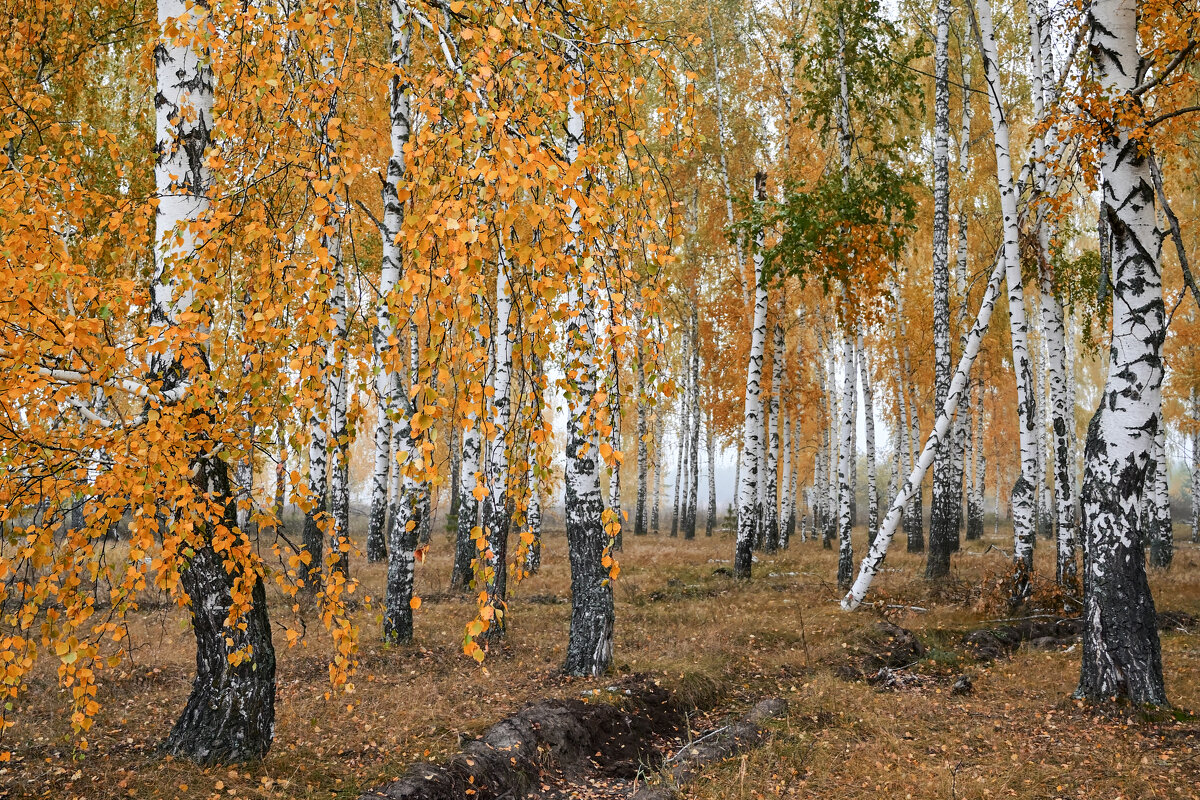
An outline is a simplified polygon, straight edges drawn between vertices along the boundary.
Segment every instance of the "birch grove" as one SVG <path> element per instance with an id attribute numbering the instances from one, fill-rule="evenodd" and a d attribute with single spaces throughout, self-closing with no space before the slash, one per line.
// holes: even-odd
<path id="1" fill-rule="evenodd" d="M 770 683 L 764 663 L 838 680 L 848 704 L 863 688 L 905 691 L 944 679 L 940 651 L 981 666 L 994 657 L 978 643 L 1007 633 L 1047 645 L 1047 680 L 1079 669 L 1074 698 L 1089 705 L 1186 703 L 1189 636 L 1200 610 L 1185 588 L 1200 537 L 1200 294 L 1191 266 L 1197 259 L 1200 22 L 1186 7 L 1142 0 L 940 0 L 925 8 L 877 0 L 708 1 L 704 6 L 575 0 L 550 5 L 418 0 L 13 4 L 0 60 L 0 794 L 150 791 L 129 777 L 130 755 L 179 759 L 170 785 L 248 793 L 239 764 L 256 761 L 261 792 L 323 793 L 337 774 L 276 778 L 276 737 L 305 759 L 333 759 L 302 737 L 348 738 L 339 752 L 430 753 L 447 763 L 413 769 L 381 791 L 361 782 L 369 769 L 352 758 L 339 792 L 434 796 L 428 782 L 503 797 L 534 786 L 566 796 L 598 764 L 702 767 L 701 741 L 720 749 L 727 733 L 684 730 L 697 761 L 657 722 L 660 707 L 700 723 L 729 695 L 723 687 L 693 715 L 678 693 L 743 674 L 740 692 Z M 581 738 L 607 729 L 607 713 L 626 715 L 623 758 L 590 754 L 580 773 L 536 740 L 549 709 L 583 719 Z M 943 628 L 936 649 L 879 660 L 872 634 L 885 628 L 842 613 L 870 606 L 886 627 L 895 647 Z M 950 735 L 965 735 L 937 704 L 972 688 L 908 692 Z M 772 776 L 743 771 L 755 794 L 780 794 Z M 821 766 L 846 786 L 860 758 Z M 433 741 L 447 730 L 480 730 L 480 741 Z M 533 744 L 537 759 L 478 754 Z"/>

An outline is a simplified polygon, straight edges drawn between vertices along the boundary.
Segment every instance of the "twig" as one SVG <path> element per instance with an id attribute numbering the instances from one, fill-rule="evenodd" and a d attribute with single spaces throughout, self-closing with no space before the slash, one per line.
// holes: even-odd
<path id="1" fill-rule="evenodd" d="M 1196 302 L 1200 304 L 1200 292 L 1197 288 L 1195 280 L 1191 272 L 1182 236 L 1178 219 L 1171 208 L 1164 191 L 1162 176 L 1155 156 L 1152 152 L 1148 158 L 1152 178 L 1158 198 L 1168 222 L 1176 248 L 1179 262 L 1186 286 L 1191 292 Z"/>
<path id="2" fill-rule="evenodd" d="M 706 734 L 694 740 L 690 741 L 686 744 L 673 756 L 665 761 L 664 764 L 668 764 L 680 757 L 689 748 L 728 729 L 728 725 L 713 730 Z"/>

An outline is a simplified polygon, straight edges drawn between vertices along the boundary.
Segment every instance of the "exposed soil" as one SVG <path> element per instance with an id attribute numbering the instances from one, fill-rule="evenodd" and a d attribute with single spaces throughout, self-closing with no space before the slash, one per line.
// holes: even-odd
<path id="1" fill-rule="evenodd" d="M 404 777 L 362 793 L 361 800 L 450 800 L 466 797 L 487 800 L 518 797 L 542 800 L 573 798 L 664 798 L 674 796 L 676 787 L 689 781 L 704 764 L 721 760 L 761 742 L 765 721 L 786 714 L 787 702 L 777 698 L 761 701 L 744 716 L 732 718 L 705 733 L 689 739 L 685 704 L 648 676 L 635 675 L 576 699 L 548 699 L 532 703 L 496 724 L 441 764 L 415 764 Z M 656 785 L 646 783 L 653 775 Z"/>

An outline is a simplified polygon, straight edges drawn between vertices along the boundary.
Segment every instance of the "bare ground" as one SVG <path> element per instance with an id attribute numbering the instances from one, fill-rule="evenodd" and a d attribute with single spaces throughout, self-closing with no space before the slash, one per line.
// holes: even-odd
<path id="1" fill-rule="evenodd" d="M 662 758 L 719 726 L 726 712 L 746 709 L 765 696 L 787 697 L 789 714 L 768 724 L 766 742 L 701 770 L 682 792 L 692 798 L 820 797 L 977 798 L 1191 798 L 1200 794 L 1200 725 L 1189 712 L 1200 707 L 1200 640 L 1183 616 L 1162 633 L 1170 712 L 1086 707 L 1071 700 L 1080 656 L 1069 635 L 1025 641 L 991 661 L 964 640 L 973 631 L 1014 625 L 996 587 L 1007 562 L 990 544 L 1007 546 L 1002 537 L 967 544 L 955 558 L 953 580 L 933 588 L 921 580 L 923 560 L 895 548 L 871 598 L 877 605 L 852 615 L 839 612 L 835 587 L 836 553 L 798 542 L 778 557 L 761 557 L 750 585 L 738 585 L 722 574 L 733 549 L 730 538 L 627 537 L 617 595 L 616 673 L 598 682 L 560 676 L 569 616 L 569 579 L 562 536 L 548 537 L 544 572 L 517 587 L 512 598 L 508 641 L 479 667 L 458 652 L 463 626 L 474 614 L 470 599 L 444 593 L 451 552 L 440 533 L 418 576 L 417 644 L 392 649 L 378 645 L 383 569 L 356 559 L 361 637 L 360 665 L 351 694 L 331 691 L 326 674 L 328 639 L 315 616 L 307 621 L 307 643 L 288 649 L 278 624 L 279 692 L 275 748 L 261 764 L 209 769 L 164 759 L 155 750 L 189 691 L 193 649 L 185 615 L 167 602 L 151 603 L 132 622 L 132 657 L 101 676 L 103 708 L 84 751 L 77 748 L 65 718 L 66 696 L 55 687 L 53 664 L 43 662 L 4 739 L 13 759 L 0 767 L 0 797 L 109 798 L 352 798 L 403 776 L 414 762 L 441 762 L 528 702 L 547 697 L 573 699 L 634 673 L 661 683 L 687 712 L 680 736 L 655 743 Z M 1200 616 L 1200 549 L 1180 542 L 1172 571 L 1151 576 L 1159 609 Z M 572 782 L 548 770 L 534 788 L 546 797 L 625 797 L 631 784 L 589 774 Z M 922 654 L 887 663 L 880 676 L 878 622 L 884 617 L 917 635 Z M 1052 574 L 1052 546 L 1038 541 L 1038 574 Z M 1046 613 L 1059 613 L 1061 600 L 1044 583 L 1038 597 Z M 289 601 L 274 597 L 273 618 L 294 620 Z M 635 781 L 661 779 L 650 758 Z M 967 694 L 953 689 L 964 675 L 972 688 Z M 1034 606 L 1015 613 L 1024 617 L 1043 612 Z"/>

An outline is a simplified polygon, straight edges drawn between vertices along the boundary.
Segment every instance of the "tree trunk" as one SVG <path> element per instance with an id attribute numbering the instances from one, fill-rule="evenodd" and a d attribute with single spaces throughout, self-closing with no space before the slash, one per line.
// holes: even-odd
<path id="1" fill-rule="evenodd" d="M 525 571 L 530 575 L 537 574 L 540 569 L 541 561 L 542 537 L 541 530 L 542 526 L 540 494 L 540 482 L 531 460 L 531 465 L 527 475 L 527 479 L 529 486 L 529 502 L 526 514 L 526 528 L 530 536 L 527 546 L 525 558 Z"/>
<path id="2" fill-rule="evenodd" d="M 878 530 L 879 502 L 877 480 L 877 471 L 874 418 L 874 404 L 869 362 L 861 334 L 857 341 L 859 369 L 864 404 L 865 436 L 867 470 L 868 518 L 867 522 L 869 543 L 873 542 Z"/>
<path id="3" fill-rule="evenodd" d="M 716 442 L 714 433 L 713 414 L 710 408 L 706 429 L 706 441 L 708 477 L 707 491 L 708 495 L 708 510 L 705 531 L 705 537 L 712 537 L 717 517 L 716 486 L 715 473 Z"/>
<path id="4" fill-rule="evenodd" d="M 460 468 L 460 501 L 455 542 L 455 555 L 451 577 L 451 589 L 466 589 L 473 577 L 473 563 L 476 553 L 476 546 L 471 532 L 482 524 L 480 503 L 474 494 L 480 469 L 481 444 L 478 419 L 479 415 L 474 411 L 470 411 L 465 421 L 462 437 Z"/>
<path id="5" fill-rule="evenodd" d="M 781 408 L 780 412 L 782 416 L 781 422 L 782 426 L 781 445 L 782 452 L 781 499 L 781 504 L 778 541 L 777 546 L 781 549 L 786 548 L 793 532 L 791 527 L 794 523 L 794 478 L 792 462 L 792 449 L 791 420 L 786 410 Z"/>
<path id="6" fill-rule="evenodd" d="M 1173 559 L 1173 537 L 1168 485 L 1168 464 L 1165 443 L 1165 424 L 1160 426 L 1155 436 L 1153 453 L 1154 459 L 1154 469 L 1150 474 L 1153 480 L 1149 493 L 1150 500 L 1147 516 L 1149 528 L 1149 544 L 1150 566 L 1161 569 L 1168 569 Z"/>
<path id="7" fill-rule="evenodd" d="M 970 50 L 965 47 L 962 56 L 962 81 L 963 87 L 961 123 L 958 146 L 958 168 L 962 189 L 957 208 L 957 245 L 955 267 L 955 282 L 958 299 L 958 325 L 960 332 L 960 351 L 965 348 L 969 324 L 968 316 L 969 296 L 967 281 L 968 253 L 966 198 L 969 167 L 969 152 L 971 119 L 969 70 Z M 969 507 L 971 484 L 965 479 L 966 463 L 970 457 L 972 421 L 971 414 L 972 382 L 963 396 L 963 405 L 959 408 L 955 421 L 952 448 L 952 471 L 951 490 L 954 494 L 953 508 L 955 519 L 953 527 L 954 534 L 951 550 L 956 551 L 960 548 L 959 533 L 963 527 L 964 505 Z"/>
<path id="8" fill-rule="evenodd" d="M 376 422 L 374 434 L 374 462 L 371 481 L 371 493 L 366 545 L 368 563 L 377 563 L 386 559 L 386 526 L 389 495 L 391 457 L 391 423 L 384 409 L 383 392 L 379 391 L 379 417 Z M 379 382 L 383 383 L 383 370 L 381 365 Z"/>
<path id="9" fill-rule="evenodd" d="M 218 553 L 212 545 L 217 530 L 209 523 L 204 545 L 195 551 L 180 573 L 181 585 L 188 597 L 192 627 L 197 646 L 196 659 L 197 672 L 184 710 L 175 723 L 164 745 L 167 753 L 205 766 L 259 760 L 266 756 L 274 737 L 275 657 L 267 611 L 265 587 L 261 575 L 240 575 L 227 569 L 228 553 Z M 215 455 L 202 456 L 195 466 L 197 490 L 218 507 L 225 507 L 223 525 L 231 531 L 236 521 L 235 503 L 230 494 L 226 463 Z M 251 589 L 250 603 L 231 627 L 228 622 L 235 592 L 245 592 L 244 580 L 249 581 Z"/>
<path id="10" fill-rule="evenodd" d="M 874 543 L 862 561 L 857 578 L 841 602 L 843 610 L 853 610 L 860 605 L 882 564 L 891 541 L 902 517 L 902 510 L 911 495 L 918 491 L 925 473 L 931 465 L 940 440 L 948 435 L 953 417 L 970 377 L 970 371 L 991 317 L 999 291 L 1000 278 L 1004 271 L 1004 259 L 998 259 L 989 279 L 975 323 L 969 336 L 967 346 L 961 355 L 945 402 L 939 411 L 932 430 L 914 466 L 889 509 Z"/>
<path id="11" fill-rule="evenodd" d="M 610 545 L 601 519 L 604 510 L 599 477 L 599 440 L 593 420 L 596 389 L 596 321 L 593 304 L 587 293 L 590 283 L 581 267 L 572 278 L 580 283 L 572 288 L 568 298 L 571 315 L 567 324 L 567 339 L 572 370 L 578 377 L 573 381 L 574 401 L 568 412 L 565 477 L 565 505 L 566 531 L 571 573 L 572 613 L 564 673 L 578 676 L 600 676 L 608 670 L 613 656 L 614 604 L 609 572 L 603 562 Z M 568 102 L 566 154 L 568 164 L 575 163 L 584 132 L 584 119 L 578 96 L 572 93 Z M 567 200 L 570 214 L 568 249 L 576 263 L 583 257 L 580 250 L 583 240 L 581 211 L 572 196 Z M 566 44 L 566 64 L 573 73 L 572 84 L 582 80 L 583 64 L 575 43 Z"/>
<path id="12" fill-rule="evenodd" d="M 904 406 L 908 429 L 906 436 L 906 471 L 911 472 L 916 466 L 916 449 L 920 439 L 920 423 L 917 411 L 917 398 L 911 363 L 911 356 L 907 333 L 907 327 L 903 314 L 902 302 L 898 302 L 898 317 L 901 329 L 901 337 L 904 343 L 902 369 L 903 376 L 902 389 L 905 393 Z M 903 516 L 908 552 L 919 553 L 925 550 L 922 488 L 918 485 Z"/>
<path id="13" fill-rule="evenodd" d="M 774 339 L 771 392 L 769 402 L 769 433 L 767 438 L 764 483 L 764 493 L 765 501 L 763 523 L 763 547 L 768 552 L 775 552 L 778 548 L 780 540 L 779 492 L 778 471 L 781 441 L 780 399 L 783 382 L 783 367 L 785 340 L 782 324 L 777 321 L 774 327 Z"/>
<path id="14" fill-rule="evenodd" d="M 681 498 L 686 504 L 686 495 L 681 494 L 684 481 L 684 474 L 686 467 L 686 444 L 688 437 L 688 422 L 685 398 L 681 397 L 680 409 L 679 413 L 680 419 L 678 439 L 678 449 L 674 485 L 674 497 L 672 507 L 672 522 L 670 535 L 673 539 L 677 537 L 681 519 Z M 684 393 L 686 395 L 686 381 Z"/>
<path id="15" fill-rule="evenodd" d="M 689 450 L 688 495 L 687 512 L 684 533 L 685 539 L 694 539 L 696 534 L 699 474 L 699 451 L 701 418 L 700 411 L 700 356 L 698 310 L 699 299 L 698 294 L 693 298 L 691 320 L 691 339 L 692 343 L 690 373 L 690 393 L 691 420 Z"/>
<path id="16" fill-rule="evenodd" d="M 762 418 L 761 382 L 766 336 L 767 314 L 767 291 L 764 273 L 765 259 L 763 230 L 755 232 L 754 251 L 754 314 L 752 323 L 745 392 L 741 480 L 739 487 L 738 525 L 734 566 L 734 576 L 743 580 L 751 578 L 752 548 L 758 525 L 758 483 L 760 479 L 760 466 L 759 457 L 762 452 Z M 755 202 L 761 204 L 766 202 L 766 174 L 760 171 L 755 176 Z"/>
<path id="17" fill-rule="evenodd" d="M 492 327 L 494 355 L 491 385 L 491 426 L 492 435 L 486 460 L 488 492 L 484 500 L 484 511 L 486 546 L 484 551 L 486 603 L 494 610 L 483 638 L 493 641 L 503 637 L 506 625 L 507 540 L 510 529 L 508 476 L 509 464 L 507 436 L 510 428 L 513 338 L 511 321 L 512 303 L 505 245 L 505 230 L 498 232 L 498 259 L 494 303 L 495 319 Z"/>
<path id="18" fill-rule="evenodd" d="M 197 671 L 186 706 L 167 739 L 166 751 L 204 765 L 262 759 L 271 747 L 274 725 L 275 661 L 260 565 L 251 560 L 252 545 L 237 527 L 236 499 L 231 495 L 227 465 L 207 439 L 189 464 L 195 493 L 221 512 L 219 521 L 210 513 L 190 535 L 180 572 L 180 584 L 187 596 L 197 648 Z M 206 42 L 204 9 L 190 7 L 180 0 L 158 0 L 157 20 L 161 37 L 155 48 L 156 91 L 154 100 L 156 127 L 154 266 L 149 324 L 156 337 L 168 326 L 179 325 L 179 315 L 192 309 L 196 297 L 190 285 L 181 286 L 175 273 L 185 271 L 203 248 L 195 228 L 208 217 L 211 171 L 204 155 L 212 140 L 215 81 Z M 186 360 L 169 346 L 151 355 L 148 382 L 161 384 L 165 393 L 184 388 L 194 372 L 209 370 L 203 344 Z M 200 341 L 206 340 L 210 323 L 204 311 L 197 325 Z M 230 620 L 236 590 L 240 595 L 237 614 Z M 215 416 L 215 409 L 198 408 L 197 414 Z M 178 28 L 183 34 L 166 34 L 169 28 Z"/>
<path id="19" fill-rule="evenodd" d="M 1080 683 L 1076 696 L 1098 701 L 1117 696 L 1138 704 L 1166 704 L 1155 609 L 1144 566 L 1145 528 L 1139 516 L 1140 502 L 1152 479 L 1154 438 L 1162 425 L 1161 406 L 1162 365 L 1161 352 L 1165 329 L 1160 270 L 1161 237 L 1157 226 L 1150 168 L 1139 137 L 1133 138 L 1119 120 L 1107 128 L 1101 158 L 1103 205 L 1111 238 L 1112 332 L 1109 371 L 1099 406 L 1088 428 L 1083 498 L 1085 628 Z M 1142 60 L 1138 52 L 1136 0 L 1095 0 L 1089 9 L 1091 67 L 1104 93 L 1120 102 L 1131 100 Z"/>
<path id="20" fill-rule="evenodd" d="M 640 335 L 635 344 L 635 365 L 636 387 L 637 419 L 636 435 L 637 439 L 637 494 L 635 510 L 634 535 L 641 536 L 647 534 L 647 487 L 648 455 L 648 428 L 645 373 L 643 346 Z"/>
<path id="21" fill-rule="evenodd" d="M 840 500 L 838 475 L 840 459 L 840 425 L 841 419 L 836 390 L 836 366 L 831 332 L 828 347 L 820 337 L 821 348 L 826 352 L 826 404 L 828 411 L 825 436 L 826 442 L 825 474 L 826 479 L 825 518 L 822 533 L 822 544 L 824 549 L 832 549 L 832 541 L 838 534 Z"/>
<path id="22" fill-rule="evenodd" d="M 968 506 L 966 536 L 967 540 L 979 540 L 983 537 L 984 490 L 985 461 L 982 457 L 983 446 L 984 412 L 982 401 L 982 383 L 977 381 L 973 385 L 980 390 L 979 403 L 974 404 L 968 399 L 964 410 L 970 413 L 973 407 L 975 416 L 969 448 L 972 464 L 970 490 L 968 496 Z M 969 426 L 972 420 L 968 419 Z"/>
<path id="23" fill-rule="evenodd" d="M 849 472 L 853 467 L 855 444 L 853 440 L 853 407 L 851 398 L 855 390 L 855 381 L 853 351 L 853 342 L 850 332 L 845 331 L 842 339 L 843 372 L 842 407 L 838 455 L 839 506 L 838 511 L 839 533 L 839 552 L 837 576 L 839 590 L 849 589 L 853 573 L 853 562 L 851 505 L 852 501 L 849 478 Z"/>
<path id="24" fill-rule="evenodd" d="M 1012 511 L 1014 526 L 1014 556 L 1013 599 L 1018 602 L 1028 597 L 1033 560 L 1034 524 L 1033 518 L 1036 501 L 1037 446 L 1036 401 L 1030 357 L 1019 251 L 1019 224 L 1016 192 L 1009 147 L 1009 127 L 1002 100 L 996 42 L 993 31 L 990 0 L 976 0 L 977 38 L 984 64 L 984 72 L 992 118 L 998 182 L 1004 223 L 1003 254 L 1006 269 L 1012 360 L 1017 386 L 1021 471 L 1012 492 Z"/>
<path id="25" fill-rule="evenodd" d="M 933 320 L 935 382 L 935 407 L 941 408 L 948 393 L 951 376 L 951 345 L 949 291 L 949 50 L 949 22 L 952 9 L 949 0 L 938 0 L 936 7 L 935 66 L 934 94 L 935 102 L 933 152 L 933 229 L 932 234 L 934 315 Z M 950 436 L 935 454 L 930 524 L 925 576 L 926 580 L 937 580 L 948 576 L 956 516 L 952 448 L 955 440 Z"/>
<path id="26" fill-rule="evenodd" d="M 332 411 L 333 435 L 333 458 L 330 491 L 331 532 L 330 545 L 333 558 L 330 566 L 331 572 L 344 578 L 348 575 L 350 550 L 352 546 L 349 527 L 349 431 L 347 426 L 348 408 L 348 368 L 346 350 L 346 337 L 345 288 L 343 283 L 341 292 L 340 313 L 335 316 L 335 330 L 340 346 L 331 388 L 333 395 Z"/>
<path id="27" fill-rule="evenodd" d="M 401 476 L 396 505 L 392 512 L 388 535 L 388 562 L 383 625 L 383 640 L 390 643 L 407 643 L 413 639 L 413 610 L 411 606 L 413 595 L 415 571 L 415 552 L 419 535 L 421 509 L 418 482 L 415 473 L 424 467 L 416 460 L 420 458 L 418 445 L 412 436 L 411 411 L 406 409 L 393 427 L 395 438 L 393 446 L 397 454 L 397 468 Z"/>
<path id="28" fill-rule="evenodd" d="M 661 407 L 655 409 L 653 466 L 654 472 L 654 488 L 650 527 L 653 534 L 658 535 L 660 531 L 660 517 L 663 479 L 662 468 L 663 442 L 663 419 Z"/>

